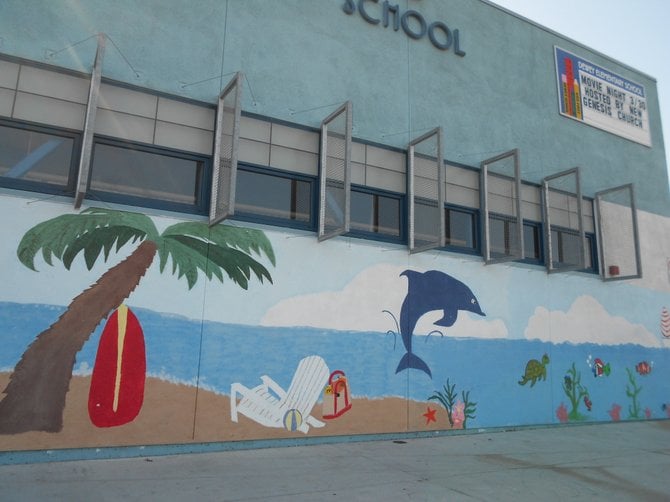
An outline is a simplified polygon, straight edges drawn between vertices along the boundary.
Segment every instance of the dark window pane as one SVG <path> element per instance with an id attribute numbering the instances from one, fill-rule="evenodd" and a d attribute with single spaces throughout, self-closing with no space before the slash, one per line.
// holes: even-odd
<path id="1" fill-rule="evenodd" d="M 521 247 L 517 237 L 518 227 L 516 218 L 509 216 L 495 214 L 489 214 L 489 242 L 491 258 L 498 258 L 512 255 Z"/>
<path id="2" fill-rule="evenodd" d="M 551 230 L 551 250 L 552 256 L 551 254 L 553 260 L 552 267 L 558 267 L 561 262 L 561 248 L 560 241 L 559 232 L 555 230 Z"/>
<path id="3" fill-rule="evenodd" d="M 39 182 L 53 185 L 66 186 L 69 180 L 74 142 L 72 138 L 65 137 L 22 129 L 0 126 L 0 175 L 4 178 Z"/>
<path id="4" fill-rule="evenodd" d="M 553 266 L 557 268 L 577 265 L 579 261 L 582 243 L 578 233 L 573 231 L 565 230 L 552 230 L 551 234 L 552 242 L 552 250 Z"/>
<path id="5" fill-rule="evenodd" d="M 475 229 L 475 223 L 474 214 L 470 212 L 462 211 L 451 208 L 447 208 L 445 212 L 446 224 L 446 244 L 449 245 L 463 247 L 472 249 L 476 248 Z"/>
<path id="6" fill-rule="evenodd" d="M 352 190 L 351 195 L 351 230 L 376 233 L 398 237 L 400 236 L 400 200 L 399 198 L 364 192 L 360 192 Z"/>
<path id="7" fill-rule="evenodd" d="M 538 226 L 534 225 L 524 224 L 524 246 L 525 252 L 524 254 L 526 259 L 536 260 L 540 260 L 541 256 L 540 243 L 540 230 Z"/>
<path id="8" fill-rule="evenodd" d="M 400 199 L 396 198 L 377 195 L 378 209 L 378 219 L 376 224 L 377 232 L 398 237 L 400 236 L 401 208 L 401 204 Z"/>
<path id="9" fill-rule="evenodd" d="M 583 245 L 582 241 L 578 233 L 568 232 L 562 232 L 562 257 L 561 261 L 568 266 L 573 266 L 579 264 Z"/>
<path id="10" fill-rule="evenodd" d="M 372 194 L 353 191 L 351 193 L 351 219 L 350 226 L 352 230 L 369 231 L 369 232 L 373 231 L 375 219 L 375 210 L 374 197 Z"/>
<path id="11" fill-rule="evenodd" d="M 414 237 L 416 246 L 424 246 L 438 241 L 441 233 L 439 211 L 436 201 L 415 198 L 414 205 Z"/>
<path id="12" fill-rule="evenodd" d="M 587 235 L 586 240 L 585 263 L 585 269 L 594 270 L 593 255 L 593 241 L 591 237 Z"/>
<path id="13" fill-rule="evenodd" d="M 94 149 L 90 186 L 91 190 L 191 205 L 197 204 L 203 173 L 204 163 L 198 160 L 178 157 L 157 153 L 98 143 Z"/>
<path id="14" fill-rule="evenodd" d="M 235 207 L 237 211 L 270 217 L 293 220 L 303 222 L 309 222 L 311 218 L 311 184 L 307 181 L 271 175 L 263 173 L 238 169 L 237 176 Z"/>
<path id="15" fill-rule="evenodd" d="M 499 219 L 491 216 L 489 218 L 489 237 L 490 241 L 489 243 L 491 256 L 498 255 L 510 255 L 509 238 L 509 222 L 503 219 Z"/>

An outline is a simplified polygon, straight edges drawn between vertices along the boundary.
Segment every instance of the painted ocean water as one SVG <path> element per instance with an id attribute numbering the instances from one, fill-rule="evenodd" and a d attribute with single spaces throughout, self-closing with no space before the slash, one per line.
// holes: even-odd
<path id="1" fill-rule="evenodd" d="M 325 360 L 330 370 L 343 370 L 347 375 L 353 396 L 376 398 L 396 396 L 425 401 L 449 381 L 461 400 L 463 392 L 469 392 L 469 400 L 476 403 L 476 417 L 468 422 L 469 428 L 558 422 L 556 411 L 562 402 L 570 411 L 571 405 L 565 390 L 567 376 L 571 386 L 578 384 L 587 390 L 591 411 L 580 401 L 579 412 L 588 421 L 610 421 L 613 405 L 621 406 L 621 420 L 629 417 L 630 409 L 639 410 L 639 418 L 668 418 L 663 403 L 670 403 L 670 355 L 668 350 L 643 347 L 638 345 L 554 344 L 524 339 L 455 339 L 448 336 L 413 337 L 413 350 L 432 369 L 432 378 L 419 370 L 407 370 L 396 374 L 396 368 L 405 351 L 400 337 L 385 333 L 336 331 L 310 328 L 276 328 L 206 322 L 140 309 L 133 309 L 144 329 L 148 373 L 169 381 L 197 385 L 221 394 L 229 394 L 232 382 L 239 382 L 248 387 L 258 385 L 261 375 L 269 375 L 284 388 L 288 387 L 298 362 L 305 356 L 318 353 Z M 0 302 L 0 322 L 1 330 L 0 370 L 10 372 L 34 337 L 55 322 L 65 309 L 57 306 Z M 87 374 L 92 370 L 104 321 L 77 356 L 74 373 Z M 529 359 L 541 360 L 545 353 L 549 358 L 546 380 L 519 385 Z M 611 374 L 595 377 L 592 368 L 597 357 L 610 366 Z M 645 376 L 636 371 L 636 366 L 644 360 L 652 370 Z"/>

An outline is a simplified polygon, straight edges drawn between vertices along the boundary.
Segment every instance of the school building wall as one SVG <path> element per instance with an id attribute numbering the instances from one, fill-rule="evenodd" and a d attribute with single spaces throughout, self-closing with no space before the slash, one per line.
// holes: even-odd
<path id="1" fill-rule="evenodd" d="M 509 426 L 668 418 L 670 362 L 670 200 L 655 79 L 483 1 L 416 2 L 243 0 L 183 2 L 8 2 L 0 7 L 0 204 L 2 212 L 0 319 L 4 349 L 0 355 L 0 451 L 143 445 L 192 444 L 273 439 L 419 433 Z M 353 107 L 352 191 L 398 204 L 397 233 L 383 233 L 372 223 L 331 239 L 318 240 L 320 126 L 324 118 L 348 100 Z M 237 72 L 242 72 L 238 170 L 250 179 L 285 179 L 311 188 L 305 206 L 274 214 L 263 204 L 279 192 L 239 188 L 238 198 L 247 197 L 248 207 L 215 226 L 207 226 L 219 94 Z M 409 253 L 408 143 L 441 126 L 447 209 L 472 221 L 472 244 L 450 242 L 420 253 Z M 612 132 L 560 111 L 560 60 L 556 47 L 644 89 L 643 127 Z M 150 186 L 151 176 L 119 166 L 120 178 L 95 179 L 102 146 L 165 154 L 200 165 L 205 178 L 193 202 L 166 201 L 151 192 L 113 194 L 103 184 Z M 566 237 L 574 234 L 578 200 L 590 249 L 583 271 L 547 273 L 541 184 L 546 177 L 579 166 L 581 200 L 565 190 Z M 519 223 L 537 231 L 537 257 L 487 264 L 482 256 L 487 238 L 483 202 L 521 197 Z M 61 192 L 47 175 L 33 180 L 7 152 L 15 150 L 8 134 L 38 133 L 71 140 L 72 168 Z M 100 33 L 104 33 L 105 50 L 93 145 L 93 181 L 80 207 L 75 208 L 75 182 L 86 124 L 89 83 Z M 517 149 L 522 193 L 482 193 L 482 162 Z M 605 198 L 597 209 L 599 192 L 630 183 L 634 187 L 637 234 L 630 227 L 630 206 Z M 45 405 L 39 398 L 62 391 L 65 399 Z M 602 240 L 620 230 L 625 245 Z M 64 337 L 81 331 L 81 349 Z M 617 280 L 615 265 L 636 278 Z"/>

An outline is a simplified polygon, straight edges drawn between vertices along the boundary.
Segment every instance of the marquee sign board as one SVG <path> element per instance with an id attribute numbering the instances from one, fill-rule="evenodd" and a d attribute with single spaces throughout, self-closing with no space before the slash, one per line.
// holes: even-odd
<path id="1" fill-rule="evenodd" d="M 651 146 L 651 139 L 645 87 L 555 46 L 555 60 L 559 101 L 559 110 L 562 115 L 582 122 L 647 146 Z"/>

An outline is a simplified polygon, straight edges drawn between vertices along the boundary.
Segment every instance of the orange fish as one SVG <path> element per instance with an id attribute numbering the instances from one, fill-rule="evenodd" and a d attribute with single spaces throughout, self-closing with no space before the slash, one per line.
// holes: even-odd
<path id="1" fill-rule="evenodd" d="M 635 369 L 638 373 L 639 374 L 643 376 L 647 375 L 651 373 L 652 369 L 651 365 L 647 362 L 646 361 L 642 361 L 635 366 Z"/>

